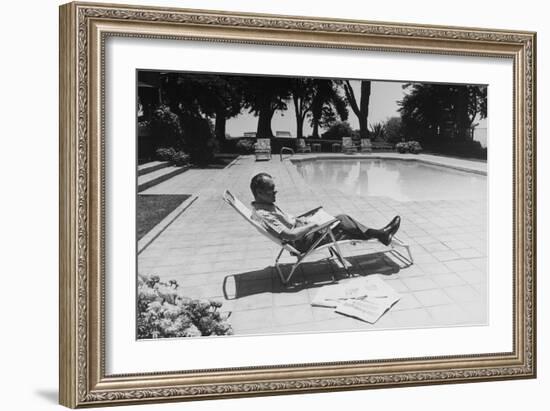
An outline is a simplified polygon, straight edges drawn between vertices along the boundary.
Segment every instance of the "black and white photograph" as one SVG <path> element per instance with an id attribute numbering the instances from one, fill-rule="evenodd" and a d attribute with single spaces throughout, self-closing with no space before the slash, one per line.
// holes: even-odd
<path id="1" fill-rule="evenodd" d="M 486 325 L 489 319 L 487 278 L 488 244 L 487 189 L 488 85 L 476 84 L 256 75 L 227 73 L 150 70 L 136 70 L 136 152 L 137 339 L 262 335 L 471 326 Z"/>

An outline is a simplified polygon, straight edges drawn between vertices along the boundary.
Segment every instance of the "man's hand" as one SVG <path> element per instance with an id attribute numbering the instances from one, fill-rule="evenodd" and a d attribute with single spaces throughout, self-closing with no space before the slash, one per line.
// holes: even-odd
<path id="1" fill-rule="evenodd" d="M 302 225 L 294 227 L 293 229 L 287 229 L 282 231 L 280 235 L 282 239 L 292 241 L 296 240 L 302 237 L 312 230 L 318 226 L 314 223 L 307 223 Z"/>

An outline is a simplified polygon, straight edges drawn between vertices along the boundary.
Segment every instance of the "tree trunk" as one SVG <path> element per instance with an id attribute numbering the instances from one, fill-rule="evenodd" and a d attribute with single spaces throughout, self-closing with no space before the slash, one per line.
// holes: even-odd
<path id="1" fill-rule="evenodd" d="M 361 84 L 360 116 L 359 118 L 360 128 L 360 134 L 361 138 L 369 138 L 368 121 L 369 109 L 369 105 L 371 90 L 371 81 L 362 81 Z"/>
<path id="2" fill-rule="evenodd" d="M 303 128 L 303 116 L 301 111 L 302 109 L 302 99 L 298 97 L 295 95 L 293 95 L 293 99 L 295 115 L 297 124 L 296 132 L 297 138 L 302 138 Z"/>
<path id="3" fill-rule="evenodd" d="M 468 89 L 465 87 L 459 89 L 456 107 L 457 117 L 457 123 L 459 139 L 463 141 L 470 140 L 470 128 L 473 121 L 470 118 L 468 111 L 469 102 Z"/>
<path id="4" fill-rule="evenodd" d="M 303 124 L 304 118 L 302 117 L 297 115 L 297 138 L 303 138 Z"/>
<path id="5" fill-rule="evenodd" d="M 260 109 L 257 129 L 256 136 L 258 138 L 272 138 L 273 136 L 271 125 L 271 120 L 274 113 L 273 109 L 271 107 L 271 102 L 266 98 Z"/>
<path id="6" fill-rule="evenodd" d="M 216 138 L 220 144 L 224 144 L 225 140 L 226 128 L 226 123 L 225 110 L 219 110 L 216 112 L 215 123 L 215 134 Z"/>
<path id="7" fill-rule="evenodd" d="M 321 106 L 315 102 L 314 102 L 311 109 L 312 113 L 312 118 L 311 122 L 312 128 L 312 138 L 320 138 L 319 133 L 319 123 L 321 118 L 322 112 L 322 104 Z"/>
<path id="8" fill-rule="evenodd" d="M 361 116 L 359 119 L 360 131 L 360 135 L 361 139 L 364 139 L 369 138 L 369 134 L 367 117 L 365 117 Z"/>
<path id="9" fill-rule="evenodd" d="M 314 121 L 313 124 L 312 134 L 312 138 L 320 138 L 319 133 L 319 125 L 318 121 Z"/>

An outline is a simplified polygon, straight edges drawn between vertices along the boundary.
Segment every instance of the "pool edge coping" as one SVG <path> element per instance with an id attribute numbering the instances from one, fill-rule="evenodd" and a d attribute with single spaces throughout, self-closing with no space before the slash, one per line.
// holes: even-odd
<path id="1" fill-rule="evenodd" d="M 475 168 L 470 168 L 422 158 L 418 158 L 404 157 L 391 154 L 384 156 L 377 154 L 373 155 L 355 154 L 350 155 L 344 154 L 339 155 L 335 154 L 329 154 L 325 156 L 314 155 L 306 157 L 302 156 L 298 158 L 288 158 L 293 164 L 307 161 L 326 160 L 360 159 L 358 160 L 367 159 L 394 160 L 407 161 L 413 161 L 420 162 L 431 165 L 439 166 L 465 172 L 488 176 L 486 171 Z M 469 160 L 460 160 L 464 162 Z"/>

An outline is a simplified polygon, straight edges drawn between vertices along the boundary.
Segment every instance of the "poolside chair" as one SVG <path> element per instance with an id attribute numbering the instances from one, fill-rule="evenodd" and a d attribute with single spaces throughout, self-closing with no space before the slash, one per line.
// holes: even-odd
<path id="1" fill-rule="evenodd" d="M 328 250 L 330 254 L 329 259 L 335 260 L 346 272 L 349 277 L 350 273 L 348 269 L 351 265 L 343 256 L 340 249 L 340 245 L 345 244 L 357 244 L 374 240 L 336 240 L 332 231 L 340 222 L 336 219 L 328 222 L 318 227 L 310 232 L 320 232 L 321 234 L 315 243 L 306 252 L 302 252 L 296 249 L 291 243 L 283 240 L 265 229 L 261 222 L 261 218 L 254 213 L 226 189 L 223 195 L 223 200 L 230 205 L 246 220 L 255 227 L 258 232 L 272 241 L 281 247 L 280 251 L 275 260 L 275 267 L 283 284 L 287 285 L 298 267 L 308 257 L 314 253 L 324 250 Z M 392 242 L 389 246 L 393 257 L 406 266 L 412 265 L 413 261 L 409 246 L 399 240 L 394 236 Z M 298 260 L 293 265 L 288 276 L 285 276 L 281 269 L 279 261 L 285 250 Z M 318 207 L 297 217 L 303 217 L 313 214 L 323 207 Z M 319 246 L 320 242 L 328 236 L 333 241 Z M 395 245 L 401 247 L 406 251 L 407 256 L 395 249 Z"/>
<path id="2" fill-rule="evenodd" d="M 395 149 L 394 148 L 393 144 L 385 142 L 372 142 L 372 148 L 373 150 L 384 151 L 392 151 Z"/>
<path id="3" fill-rule="evenodd" d="M 254 146 L 255 152 L 256 161 L 263 160 L 270 160 L 271 158 L 271 142 L 269 138 L 258 138 Z"/>
<path id="4" fill-rule="evenodd" d="M 361 139 L 361 153 L 371 153 L 373 149 L 373 147 L 370 139 Z"/>
<path id="5" fill-rule="evenodd" d="M 352 138 L 350 137 L 343 137 L 342 140 L 342 152 L 346 154 L 354 154 L 357 152 L 357 148 L 354 143 Z"/>
<path id="6" fill-rule="evenodd" d="M 303 138 L 297 138 L 296 143 L 297 149 L 297 153 L 305 153 L 307 152 L 311 153 L 311 147 L 308 143 L 307 145 L 305 141 Z"/>

